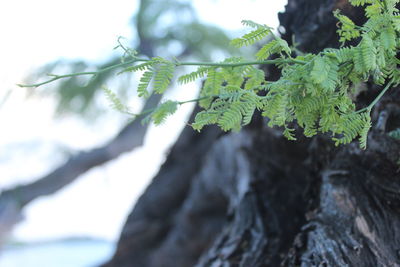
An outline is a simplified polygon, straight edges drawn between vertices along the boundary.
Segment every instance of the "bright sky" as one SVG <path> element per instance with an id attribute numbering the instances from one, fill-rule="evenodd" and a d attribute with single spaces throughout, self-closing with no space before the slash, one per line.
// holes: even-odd
<path id="1" fill-rule="evenodd" d="M 118 36 L 131 37 L 130 19 L 137 6 L 137 1 L 125 0 L 104 1 L 92 0 L 81 1 L 77 0 L 61 1 L 39 0 L 15 0 L 0 2 L 0 32 L 2 41 L 0 49 L 0 103 L 9 90 L 12 92 L 6 103 L 0 107 L 0 146 L 7 149 L 0 149 L 0 190 L 12 184 L 25 182 L 45 174 L 54 167 L 61 163 L 64 157 L 55 144 L 74 149 L 87 149 L 105 141 L 117 132 L 121 123 L 121 114 L 106 115 L 101 125 L 88 126 L 72 117 L 57 121 L 52 120 L 54 104 L 51 99 L 25 99 L 26 90 L 14 86 L 28 73 L 44 63 L 60 58 L 73 58 L 82 57 L 89 60 L 99 60 L 106 59 L 115 45 Z M 151 128 L 151 132 L 147 137 L 145 146 L 125 155 L 114 161 L 87 173 L 76 182 L 52 196 L 39 199 L 25 209 L 26 220 L 16 228 L 15 237 L 21 240 L 35 240 L 82 235 L 117 240 L 119 232 L 134 202 L 155 174 L 177 132 L 172 130 L 183 126 L 184 118 L 189 106 L 161 127 Z M 277 28 L 277 12 L 282 10 L 286 0 L 267 1 L 263 0 L 193 0 L 194 4 L 202 19 L 229 30 L 241 30 L 241 19 L 250 19 Z M 197 92 L 193 84 L 193 90 L 181 99 L 186 99 Z M 25 145 L 25 150 L 19 149 L 21 143 Z"/>

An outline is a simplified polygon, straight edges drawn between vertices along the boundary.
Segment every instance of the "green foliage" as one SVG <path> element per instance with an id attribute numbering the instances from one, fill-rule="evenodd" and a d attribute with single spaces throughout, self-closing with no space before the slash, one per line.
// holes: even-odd
<path id="1" fill-rule="evenodd" d="M 262 109 L 262 98 L 253 92 L 237 88 L 237 91 L 221 94 L 221 96 L 212 102 L 210 108 L 197 114 L 194 122 L 192 125 L 193 129 L 200 131 L 205 125 L 214 124 L 218 124 L 224 131 L 233 130 L 238 130 L 243 126 L 249 124 L 256 109 Z"/>
<path id="2" fill-rule="evenodd" d="M 336 88 L 338 81 L 338 72 L 339 68 L 337 60 L 332 59 L 328 57 L 323 57 L 319 56 L 314 59 L 314 64 L 310 73 L 312 81 L 316 84 L 320 85 L 323 89 L 334 91 Z"/>
<path id="3" fill-rule="evenodd" d="M 361 6 L 367 4 L 369 4 L 377 1 L 373 0 L 349 0 L 350 3 L 354 6 Z M 380 0 L 376 0 L 378 1 Z"/>
<path id="4" fill-rule="evenodd" d="M 110 103 L 111 103 L 111 107 L 117 111 L 131 115 L 133 115 L 132 114 L 127 106 L 123 104 L 116 94 L 106 87 L 104 86 L 103 85 L 102 89 Z"/>
<path id="5" fill-rule="evenodd" d="M 360 32 L 356 27 L 355 23 L 349 18 L 347 16 L 341 15 L 339 11 L 334 11 L 334 16 L 338 19 L 342 26 L 337 30 L 338 33 L 340 37 L 339 41 L 343 43 L 346 41 L 348 41 L 358 37 L 360 37 Z"/>
<path id="6" fill-rule="evenodd" d="M 248 46 L 254 44 L 254 43 L 263 39 L 272 33 L 272 28 L 268 27 L 269 26 L 259 24 L 251 21 L 249 20 L 245 20 L 241 22 L 243 24 L 250 27 L 257 28 L 256 29 L 246 34 L 239 38 L 234 39 L 231 41 L 231 45 L 239 48 L 244 46 Z"/>
<path id="7" fill-rule="evenodd" d="M 233 130 L 231 129 L 238 130 L 242 127 L 241 126 L 249 124 L 256 108 L 260 108 L 260 101 L 259 96 L 253 93 L 247 92 L 242 94 L 242 96 L 237 100 L 229 104 L 226 109 L 221 115 L 218 120 L 218 124 L 224 131 Z"/>
<path id="8" fill-rule="evenodd" d="M 247 75 L 248 79 L 246 80 L 245 87 L 243 87 L 247 90 L 253 90 L 257 91 L 257 88 L 261 86 L 260 85 L 264 83 L 265 79 L 265 74 L 262 70 L 252 67 L 248 69 Z"/>
<path id="9" fill-rule="evenodd" d="M 149 67 L 143 74 L 140 79 L 137 90 L 138 92 L 139 97 L 143 97 L 145 98 L 149 97 L 148 87 L 154 75 L 154 71 L 153 68 Z"/>
<path id="10" fill-rule="evenodd" d="M 203 77 L 207 74 L 210 69 L 209 67 L 205 67 L 201 66 L 203 67 L 197 67 L 199 68 L 195 71 L 188 74 L 183 75 L 179 77 L 178 81 L 182 84 L 186 84 L 197 80 Z"/>
<path id="11" fill-rule="evenodd" d="M 267 36 L 273 38 L 255 54 L 257 60 L 247 61 L 241 58 L 229 58 L 220 63 L 205 62 L 201 63 L 191 62 L 168 61 L 160 58 L 145 59 L 134 57 L 135 65 L 126 67 L 125 71 L 144 71 L 138 87 L 139 96 L 149 97 L 149 85 L 153 82 L 153 93 L 163 93 L 171 81 L 176 67 L 190 65 L 200 66 L 196 71 L 181 76 L 178 80 L 184 84 L 206 76 L 206 80 L 198 99 L 180 102 L 169 100 L 157 107 L 147 118 L 158 124 L 163 122 L 167 116 L 175 112 L 180 104 L 197 101 L 203 109 L 196 116 L 192 127 L 196 130 L 200 130 L 207 125 L 216 124 L 224 131 L 237 130 L 250 123 L 255 111 L 260 111 L 263 116 L 268 118 L 268 125 L 282 127 L 284 136 L 291 140 L 296 140 L 294 130 L 288 127 L 295 122 L 302 128 L 304 136 L 311 137 L 319 133 L 329 133 L 336 145 L 347 144 L 358 138 L 361 148 L 366 148 L 371 121 L 370 114 L 373 107 L 391 86 L 400 84 L 400 72 L 397 67 L 400 61 L 395 57 L 399 48 L 400 20 L 396 6 L 399 0 L 350 0 L 351 4 L 358 6 L 366 6 L 368 21 L 362 26 L 356 26 L 349 18 L 336 12 L 340 25 L 338 32 L 342 43 L 359 37 L 358 45 L 335 49 L 329 48 L 317 54 L 306 54 L 293 57 L 291 49 L 286 42 L 272 33 L 272 29 L 267 26 L 250 21 L 243 21 L 243 24 L 254 29 L 240 38 L 234 39 L 231 44 L 236 47 L 251 45 Z M 385 87 L 373 101 L 366 107 L 356 110 L 353 91 L 362 83 L 369 80 Z M 281 69 L 281 77 L 276 81 L 267 81 L 264 72 L 253 66 L 273 63 Z M 110 98 L 116 108 L 121 108 L 111 93 Z M 278 55 L 276 59 L 268 59 L 273 54 Z"/>
<path id="12" fill-rule="evenodd" d="M 371 125 L 370 117 L 369 113 L 354 113 L 340 117 L 341 124 L 340 122 L 338 129 L 338 134 L 343 135 L 339 138 L 333 138 L 336 145 L 349 143 L 355 139 L 359 134 L 360 138 L 360 147 L 365 149 L 367 144 L 367 135 Z"/>
<path id="13" fill-rule="evenodd" d="M 144 119 L 143 122 L 148 122 L 153 120 L 154 124 L 159 125 L 163 123 L 167 117 L 175 113 L 178 107 L 179 103 L 180 102 L 169 100 L 162 103 Z"/>
<path id="14" fill-rule="evenodd" d="M 221 28 L 201 22 L 191 1 L 171 0 L 156 1 L 152 0 L 137 0 L 138 10 L 132 17 L 132 26 L 136 35 L 128 45 L 141 50 L 139 55 L 152 58 L 155 54 L 165 57 L 176 57 L 182 60 L 189 57 L 199 60 L 210 60 L 210 56 L 216 51 L 226 54 L 236 51 L 233 47 L 231 48 L 226 45 L 230 40 L 225 32 Z M 95 99 L 101 94 L 100 90 L 103 85 L 112 82 L 114 86 L 113 90 L 125 98 L 133 96 L 128 89 L 137 85 L 132 83 L 132 79 L 126 74 L 115 78 L 115 74 L 120 70 L 112 68 L 88 79 L 84 77 L 72 77 L 59 82 L 42 90 L 35 90 L 34 93 L 40 93 L 46 96 L 54 96 L 57 102 L 57 114 L 79 114 L 79 117 L 92 121 L 96 118 L 100 118 L 99 113 L 105 110 Z M 61 60 L 51 63 L 34 73 L 34 77 L 41 76 L 45 73 L 56 73 L 60 71 L 72 73 L 83 72 L 90 72 L 97 69 L 106 69 L 121 63 L 121 59 L 113 53 L 101 63 L 79 60 Z M 127 63 L 132 56 L 137 56 L 133 49 L 125 47 L 123 58 Z M 122 71 L 134 72 L 138 71 L 136 66 Z M 171 51 L 171 47 L 182 47 Z M 152 85 L 146 89 L 151 92 Z M 173 17 L 173 20 L 164 19 Z M 122 48 L 119 44 L 118 51 Z M 143 69 L 139 71 L 145 71 L 148 68 Z M 145 62 L 143 66 L 148 66 Z"/>
<path id="15" fill-rule="evenodd" d="M 276 39 L 269 42 L 260 49 L 256 54 L 256 58 L 260 60 L 268 59 L 270 55 L 275 54 L 282 52 L 284 52 L 288 55 L 292 54 L 291 53 L 291 50 L 288 45 L 286 41 L 280 38 L 276 38 Z"/>
<path id="16" fill-rule="evenodd" d="M 134 66 L 130 66 L 126 68 L 122 71 L 117 74 L 121 74 L 126 72 L 130 72 L 145 71 L 152 67 L 153 66 L 155 62 L 151 61 L 148 61 Z"/>
<path id="17" fill-rule="evenodd" d="M 200 94 L 200 97 L 202 97 L 210 95 L 216 95 L 218 94 L 223 81 L 223 77 L 221 72 L 219 72 L 217 68 L 209 68 L 207 72 L 207 79 L 205 82 Z M 208 108 L 209 107 L 211 103 L 211 99 L 209 98 L 205 98 L 199 101 L 199 105 L 204 108 Z"/>
<path id="18" fill-rule="evenodd" d="M 256 29 L 246 34 L 239 38 L 234 39 L 231 41 L 231 45 L 240 48 L 244 46 L 248 46 L 253 44 L 256 42 L 261 40 L 270 35 L 273 37 L 273 40 L 269 42 L 260 49 L 256 54 L 256 58 L 259 60 L 263 60 L 269 58 L 270 55 L 278 53 L 284 52 L 288 55 L 291 55 L 291 50 L 287 42 L 279 37 L 275 36 L 272 31 L 272 28 L 268 27 L 268 26 L 256 23 L 250 20 L 243 20 L 242 24 Z"/>
<path id="19" fill-rule="evenodd" d="M 154 76 L 154 89 L 153 87 L 154 92 L 161 94 L 165 92 L 165 91 L 169 85 L 172 79 L 175 68 L 175 64 L 168 62 L 166 62 L 159 65 Z"/>

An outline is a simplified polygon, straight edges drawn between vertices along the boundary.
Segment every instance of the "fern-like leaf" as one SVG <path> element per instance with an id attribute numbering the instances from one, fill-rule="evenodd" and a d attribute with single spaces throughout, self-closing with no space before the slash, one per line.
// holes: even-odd
<path id="1" fill-rule="evenodd" d="M 354 6 L 362 6 L 366 4 L 369 4 L 374 2 L 374 0 L 349 0 L 350 3 Z"/>
<path id="2" fill-rule="evenodd" d="M 145 98 L 149 97 L 150 93 L 149 95 L 148 88 L 150 83 L 154 75 L 154 71 L 153 68 L 150 67 L 145 71 L 140 79 L 137 90 L 138 92 L 139 97 L 143 97 Z"/>
<path id="3" fill-rule="evenodd" d="M 117 74 L 121 74 L 126 72 L 130 72 L 143 71 L 147 70 L 147 69 L 155 64 L 156 63 L 152 61 L 148 61 L 134 66 L 130 66 L 126 68 Z"/>
<path id="4" fill-rule="evenodd" d="M 106 87 L 104 86 L 103 85 L 102 89 L 110 103 L 111 103 L 111 107 L 117 111 L 124 113 L 130 114 L 129 108 L 121 102 L 121 101 L 116 94 Z"/>
<path id="5" fill-rule="evenodd" d="M 369 113 L 364 113 L 363 116 L 363 126 L 359 134 L 360 136 L 359 140 L 360 144 L 360 146 L 362 149 L 366 149 L 367 147 L 367 145 L 368 133 L 371 127 L 371 119 Z"/>
<path id="6" fill-rule="evenodd" d="M 244 35 L 240 38 L 233 39 L 231 42 L 231 45 L 238 48 L 251 45 L 258 41 L 259 41 L 267 36 L 271 33 L 271 29 L 269 28 L 260 27 Z"/>
<path id="7" fill-rule="evenodd" d="M 260 24 L 255 22 L 251 20 L 243 20 L 241 21 L 242 25 L 254 28 L 263 28 L 267 29 L 272 30 L 272 28 L 264 24 Z"/>
<path id="8" fill-rule="evenodd" d="M 182 84 L 186 84 L 192 82 L 196 80 L 204 77 L 208 72 L 211 68 L 209 67 L 200 66 L 196 71 L 183 75 L 178 78 L 179 83 Z"/>
<path id="9" fill-rule="evenodd" d="M 279 53 L 283 51 L 287 54 L 289 55 L 291 54 L 291 50 L 288 45 L 286 41 L 282 39 L 277 37 L 277 38 L 269 42 L 260 49 L 256 54 L 256 58 L 259 60 L 263 60 L 269 58 L 271 54 Z"/>
<path id="10" fill-rule="evenodd" d="M 156 125 L 158 125 L 164 122 L 167 117 L 175 113 L 179 104 L 177 101 L 174 101 L 168 100 L 158 106 L 150 115 L 151 119 L 154 123 Z"/>
<path id="11" fill-rule="evenodd" d="M 316 57 L 314 61 L 314 65 L 311 72 L 311 79 L 316 83 L 322 86 L 322 87 L 332 91 L 336 88 L 336 86 L 338 79 L 338 72 L 339 68 L 337 63 L 334 61 L 330 59 L 321 57 Z"/>
<path id="12" fill-rule="evenodd" d="M 339 63 L 349 62 L 349 61 L 353 60 L 353 56 L 355 52 L 354 49 L 355 48 L 346 47 L 342 47 L 344 48 L 336 49 L 326 49 L 325 52 L 327 55 L 333 57 L 337 59 Z"/>
<path id="13" fill-rule="evenodd" d="M 293 141 L 298 140 L 295 137 L 294 133 L 294 129 L 287 128 L 285 125 L 285 128 L 283 132 L 283 135 L 289 140 Z"/>
<path id="14" fill-rule="evenodd" d="M 242 125 L 246 125 L 250 123 L 254 113 L 256 109 L 261 109 L 263 105 L 262 104 L 259 97 L 254 93 L 246 93 L 241 97 L 242 105 L 241 111 L 243 118 Z"/>
<path id="15" fill-rule="evenodd" d="M 362 57 L 363 64 L 363 68 L 364 72 L 368 72 L 376 68 L 376 51 L 373 40 L 372 39 L 368 34 L 364 34 L 360 46 L 360 53 Z"/>
<path id="16" fill-rule="evenodd" d="M 391 51 L 391 54 L 394 55 L 396 54 L 395 50 L 396 46 L 396 34 L 392 26 L 389 24 L 390 25 L 386 25 L 384 29 L 381 31 L 380 36 L 380 42 L 386 51 Z"/>
<path id="17" fill-rule="evenodd" d="M 383 7 L 381 4 L 382 3 L 374 3 L 370 5 L 368 5 L 365 9 L 365 13 L 367 18 L 371 18 L 379 15 L 380 14 L 381 14 Z"/>
<path id="18" fill-rule="evenodd" d="M 218 120 L 218 124 L 222 130 L 226 131 L 231 130 L 238 130 L 241 126 L 246 125 L 250 123 L 253 116 L 255 109 L 262 109 L 262 104 L 259 96 L 252 92 L 242 90 L 243 92 L 238 100 L 230 103 L 230 104 L 224 106 L 224 110 L 222 110 L 221 115 Z"/>
<path id="19" fill-rule="evenodd" d="M 263 60 L 269 58 L 270 55 L 274 53 L 275 53 L 276 49 L 277 45 L 278 46 L 277 42 L 278 44 L 277 40 L 272 40 L 262 47 L 256 54 L 256 58 L 259 60 Z"/>
<path id="20" fill-rule="evenodd" d="M 173 76 L 175 69 L 175 65 L 171 63 L 167 62 L 169 63 L 161 64 L 158 68 L 154 76 L 154 80 L 153 84 L 155 93 L 163 94 L 169 85 Z"/>
<path id="21" fill-rule="evenodd" d="M 217 68 L 209 68 L 208 71 L 207 75 L 207 79 L 200 93 L 200 97 L 216 95 L 218 95 L 220 91 L 220 87 L 221 87 L 223 81 L 223 77 L 221 72 L 219 72 Z M 210 105 L 212 100 L 211 98 L 207 98 L 199 101 L 199 105 L 204 108 L 208 108 Z"/>
<path id="22" fill-rule="evenodd" d="M 198 113 L 197 113 L 195 117 L 194 123 L 191 124 L 192 128 L 195 130 L 200 131 L 203 127 L 207 125 L 216 124 L 221 113 L 209 111 L 202 111 Z"/>
<path id="23" fill-rule="evenodd" d="M 222 117 L 218 120 L 218 124 L 221 128 L 222 130 L 227 131 L 232 129 L 236 129 L 240 126 L 242 118 L 242 115 L 240 102 L 236 102 L 232 104 L 231 104 L 229 108 L 226 112 L 223 113 Z"/>
<path id="24" fill-rule="evenodd" d="M 342 137 L 338 138 L 333 138 L 334 142 L 335 140 L 335 145 L 343 144 L 347 144 L 349 143 L 358 136 L 367 128 L 367 124 L 365 121 L 365 114 L 354 113 L 346 115 L 342 117 L 340 125 L 341 125 L 341 129 L 340 133 L 342 134 Z M 362 137 L 361 144 L 366 146 L 366 134 L 364 133 Z"/>
<path id="25" fill-rule="evenodd" d="M 288 99 L 286 94 L 275 94 L 272 98 L 268 99 L 263 108 L 263 111 L 262 116 L 270 118 L 270 120 L 268 124 L 270 127 L 277 126 L 284 126 L 286 123 L 287 115 Z"/>
<path id="26" fill-rule="evenodd" d="M 337 18 L 341 24 L 341 26 L 337 31 L 340 37 L 339 41 L 343 43 L 347 41 L 351 40 L 360 36 L 360 31 L 357 29 L 355 24 L 351 19 L 344 15 L 340 14 L 340 12 L 335 10 L 334 15 Z"/>
<path id="27" fill-rule="evenodd" d="M 253 68 L 248 72 L 246 73 L 248 80 L 246 81 L 245 88 L 247 90 L 254 90 L 258 88 L 265 80 L 265 72 L 259 69 Z"/>

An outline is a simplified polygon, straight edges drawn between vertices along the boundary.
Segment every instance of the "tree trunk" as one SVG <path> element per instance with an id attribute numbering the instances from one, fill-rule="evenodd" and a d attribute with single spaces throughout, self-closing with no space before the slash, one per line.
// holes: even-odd
<path id="1" fill-rule="evenodd" d="M 297 141 L 287 141 L 282 135 L 280 129 L 267 128 L 265 119 L 257 115 L 250 126 L 238 133 L 221 134 L 212 126 L 199 134 L 186 128 L 171 151 L 167 160 L 130 215 L 122 232 L 115 255 L 104 267 L 117 267 L 138 266 L 142 267 L 225 266 L 241 266 L 245 267 L 272 266 L 400 266 L 400 180 L 398 160 L 400 156 L 400 143 L 386 134 L 400 125 L 399 92 L 392 89 L 375 108 L 373 115 L 373 128 L 369 134 L 367 150 L 361 150 L 357 143 L 335 148 L 328 136 L 321 135 L 311 139 L 299 136 Z M 337 47 L 336 22 L 331 12 L 339 7 L 359 24 L 365 20 L 360 10 L 352 7 L 345 0 L 289 0 L 286 10 L 279 16 L 283 30 L 283 37 L 290 42 L 293 35 L 301 50 L 315 53 L 327 47 Z M 361 107 L 368 105 L 381 89 L 366 83 L 367 90 L 358 96 L 357 105 Z M 277 76 L 276 70 L 269 70 L 270 75 Z"/>

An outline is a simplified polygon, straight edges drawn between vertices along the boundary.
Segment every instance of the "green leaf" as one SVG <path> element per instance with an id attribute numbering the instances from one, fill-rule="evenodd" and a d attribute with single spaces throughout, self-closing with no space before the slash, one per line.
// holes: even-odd
<path id="1" fill-rule="evenodd" d="M 259 27 L 259 28 L 244 35 L 240 38 L 233 39 L 231 42 L 231 45 L 238 48 L 251 45 L 258 41 L 259 41 L 267 36 L 271 33 L 271 29 L 269 28 Z"/>
<path id="2" fill-rule="evenodd" d="M 171 63 L 164 63 L 166 64 L 161 64 L 156 71 L 153 84 L 155 93 L 163 94 L 169 85 L 173 76 L 175 69 L 175 65 Z"/>
<path id="3" fill-rule="evenodd" d="M 339 68 L 336 62 L 325 57 L 320 56 L 315 58 L 313 67 L 311 73 L 311 79 L 316 83 L 329 90 L 335 90 L 337 82 L 338 82 L 338 72 Z"/>
<path id="4" fill-rule="evenodd" d="M 372 70 L 376 68 L 376 51 L 373 40 L 372 39 L 368 34 L 364 34 L 360 46 L 360 51 L 363 61 L 363 67 L 365 72 L 367 72 Z"/>
<path id="5" fill-rule="evenodd" d="M 177 101 L 173 101 L 169 100 L 159 105 L 151 114 L 151 120 L 155 123 L 153 124 L 158 125 L 164 122 L 167 117 L 175 113 L 179 104 Z"/>
<path id="6" fill-rule="evenodd" d="M 334 16 L 338 19 L 341 24 L 337 31 L 340 37 L 339 41 L 343 43 L 347 41 L 351 40 L 360 36 L 360 32 L 356 27 L 355 23 L 349 18 L 347 16 L 343 15 L 337 10 L 334 12 Z"/>
<path id="7" fill-rule="evenodd" d="M 389 24 L 381 31 L 380 35 L 380 39 L 381 43 L 385 50 L 392 51 L 394 52 L 390 54 L 396 54 L 396 52 L 394 51 L 396 47 L 396 35 L 395 31 L 391 25 Z"/>
<path id="8" fill-rule="evenodd" d="M 354 6 L 361 6 L 367 4 L 373 3 L 375 1 L 373 0 L 349 0 L 350 3 Z"/>
<path id="9" fill-rule="evenodd" d="M 152 68 L 148 68 L 143 74 L 141 78 L 137 89 L 138 93 L 138 96 L 141 97 L 147 98 L 150 95 L 147 89 L 148 89 L 150 83 L 154 75 L 154 71 Z"/>
<path id="10" fill-rule="evenodd" d="M 186 83 L 192 82 L 205 76 L 211 68 L 209 67 L 205 67 L 201 66 L 195 71 L 188 74 L 183 75 L 178 78 L 179 83 L 184 84 L 188 84 Z"/>
<path id="11" fill-rule="evenodd" d="M 103 85 L 102 89 L 106 96 L 109 101 L 110 101 L 111 105 L 112 108 L 122 113 L 126 113 L 130 114 L 129 108 L 121 102 L 121 101 L 116 94 L 106 87 L 104 86 Z"/>
<path id="12" fill-rule="evenodd" d="M 134 66 L 130 66 L 126 68 L 117 74 L 121 74 L 126 72 L 130 72 L 143 71 L 147 70 L 147 69 L 155 64 L 156 63 L 152 61 L 148 61 Z"/>
<path id="13" fill-rule="evenodd" d="M 265 72 L 259 69 L 253 68 L 252 69 L 251 71 L 247 73 L 248 79 L 245 84 L 245 89 L 248 90 L 256 90 L 265 80 Z"/>
<path id="14" fill-rule="evenodd" d="M 282 51 L 289 55 L 291 54 L 291 50 L 288 45 L 286 41 L 280 38 L 276 38 L 276 39 L 269 42 L 265 45 L 256 53 L 256 57 L 258 60 L 262 60 L 267 59 L 273 54 L 282 52 Z"/>
<path id="15" fill-rule="evenodd" d="M 367 113 L 365 113 L 363 117 L 363 121 L 364 123 L 362 128 L 359 134 L 360 136 L 359 141 L 360 139 L 360 148 L 365 149 L 367 148 L 367 145 L 368 133 L 371 127 L 371 119 L 369 114 Z"/>
<path id="16" fill-rule="evenodd" d="M 219 94 L 221 85 L 222 85 L 223 79 L 222 73 L 217 70 L 217 68 L 211 68 L 209 69 L 208 70 L 207 79 L 200 93 L 200 97 L 216 95 Z M 208 108 L 210 106 L 212 99 L 210 98 L 206 98 L 208 99 L 204 99 L 200 100 L 199 105 L 204 108 Z"/>
<path id="17" fill-rule="evenodd" d="M 248 26 L 254 28 L 262 28 L 272 30 L 272 28 L 264 24 L 260 24 L 255 22 L 251 20 L 242 20 L 241 22 L 244 26 Z"/>

